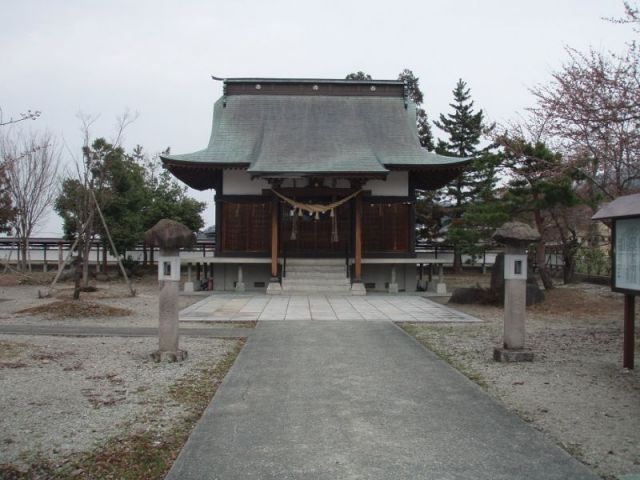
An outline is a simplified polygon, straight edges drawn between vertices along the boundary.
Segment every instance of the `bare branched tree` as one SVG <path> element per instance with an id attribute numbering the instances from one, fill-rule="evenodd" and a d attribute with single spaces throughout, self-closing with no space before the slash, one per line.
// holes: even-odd
<path id="1" fill-rule="evenodd" d="M 592 207 L 602 198 L 609 200 L 621 195 L 640 190 L 640 46 L 636 39 L 626 44 L 626 50 L 621 53 L 603 52 L 591 49 L 586 53 L 567 48 L 569 59 L 558 71 L 554 72 L 549 83 L 535 87 L 532 91 L 537 100 L 537 105 L 532 110 L 537 117 L 545 119 L 549 134 L 558 140 L 563 154 L 583 174 L 589 185 Z M 615 23 L 631 25 L 635 34 L 640 34 L 640 8 L 636 2 L 624 1 L 624 17 L 605 19 Z"/>
<path id="2" fill-rule="evenodd" d="M 31 268 L 28 255 L 29 249 L 29 241 L 35 228 L 44 217 L 51 205 L 56 194 L 58 168 L 60 161 L 60 151 L 53 136 L 49 133 L 25 132 L 10 133 L 0 137 L 0 151 L 8 182 L 8 190 L 15 213 L 15 217 L 12 222 L 13 229 L 20 242 L 21 258 L 19 268 L 25 271 Z"/>
<path id="3" fill-rule="evenodd" d="M 538 117 L 546 119 L 549 133 L 558 139 L 562 146 L 564 156 L 575 164 L 593 188 L 593 197 L 602 196 L 607 199 L 612 199 L 636 189 L 640 180 L 640 71 L 637 59 L 630 52 L 622 57 L 591 51 L 586 55 L 570 49 L 568 62 L 558 71 L 554 73 L 551 83 L 533 88 L 533 93 L 537 99 L 537 106 L 532 110 Z"/>
<path id="4" fill-rule="evenodd" d="M 41 112 L 37 110 L 35 111 L 27 110 L 27 113 L 20 113 L 18 117 L 15 118 L 10 116 L 8 120 L 4 120 L 2 108 L 0 108 L 0 126 L 6 126 L 11 125 L 27 120 L 36 120 L 40 116 Z"/>
<path id="5" fill-rule="evenodd" d="M 89 283 L 89 256 L 93 239 L 100 233 L 96 203 L 103 205 L 108 202 L 110 193 L 105 187 L 104 166 L 104 159 L 115 149 L 120 148 L 126 128 L 137 119 L 137 115 L 126 111 L 117 118 L 114 137 L 111 144 L 102 142 L 100 147 L 94 148 L 91 130 L 98 117 L 82 113 L 77 114 L 83 139 L 82 153 L 81 157 L 71 154 L 76 159 L 74 167 L 75 171 L 66 173 L 62 185 L 62 191 L 56 202 L 56 210 L 65 211 L 70 218 L 65 218 L 65 223 L 73 228 L 66 233 L 78 238 L 78 250 L 82 269 L 81 288 L 86 288 Z"/>

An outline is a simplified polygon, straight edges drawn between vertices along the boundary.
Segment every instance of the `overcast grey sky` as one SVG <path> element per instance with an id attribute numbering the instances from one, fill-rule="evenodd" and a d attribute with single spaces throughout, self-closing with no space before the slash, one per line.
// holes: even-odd
<path id="1" fill-rule="evenodd" d="M 210 79 L 211 74 L 223 77 L 296 77 L 343 78 L 346 74 L 360 69 L 379 79 L 394 79 L 403 68 L 411 68 L 419 78 L 430 120 L 447 111 L 452 89 L 459 77 L 468 82 L 477 108 L 482 108 L 493 122 L 511 119 L 533 102 L 527 88 L 546 79 L 566 58 L 564 47 L 621 50 L 632 35 L 630 27 L 603 22 L 602 17 L 623 16 L 622 0 L 550 0 L 370 1 L 240 0 L 178 1 L 0 0 L 0 105 L 6 118 L 29 109 L 42 111 L 42 117 L 28 126 L 50 130 L 63 138 L 71 151 L 78 152 L 81 141 L 77 112 L 100 115 L 92 134 L 107 137 L 113 134 L 115 118 L 127 108 L 141 116 L 126 132 L 126 147 L 142 144 L 150 154 L 170 146 L 175 154 L 202 149 L 208 142 L 214 101 L 221 95 L 221 84 Z M 62 231 L 54 212 L 39 230 L 43 236 Z M 207 225 L 213 224 L 212 192 L 192 193 L 209 204 L 205 220 Z"/>

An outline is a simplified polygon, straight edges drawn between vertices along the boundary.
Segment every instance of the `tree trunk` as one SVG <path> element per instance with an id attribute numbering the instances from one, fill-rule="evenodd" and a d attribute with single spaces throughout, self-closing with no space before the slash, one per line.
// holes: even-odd
<path id="1" fill-rule="evenodd" d="M 147 266 L 148 261 L 147 254 L 147 246 L 146 242 L 143 242 L 143 266 Z"/>
<path id="2" fill-rule="evenodd" d="M 536 261 L 541 280 L 546 291 L 554 288 L 552 279 L 550 274 L 547 268 L 546 261 L 546 252 L 545 243 L 542 239 L 537 242 L 536 249 Z"/>
<path id="3" fill-rule="evenodd" d="M 83 264 L 84 264 L 81 253 L 81 249 L 78 249 L 78 257 L 74 261 L 74 288 L 73 299 L 77 301 L 80 297 L 81 287 L 81 283 L 83 271 Z"/>
<path id="4" fill-rule="evenodd" d="M 574 258 L 568 256 L 564 256 L 563 277 L 564 283 L 566 284 L 575 283 L 575 263 Z"/>
<path id="5" fill-rule="evenodd" d="M 25 266 L 27 267 L 24 269 L 30 273 L 32 272 L 31 253 L 30 249 L 29 236 L 25 236 L 24 240 L 26 256 L 25 260 L 26 264 Z"/>
<path id="6" fill-rule="evenodd" d="M 546 264 L 546 245 L 543 237 L 544 231 L 544 222 L 540 210 L 534 210 L 534 218 L 537 230 L 540 236 L 540 240 L 537 242 L 536 249 L 536 261 L 541 279 L 545 290 L 550 290 L 554 288 L 552 280 Z M 533 198 L 537 200 L 537 196 Z"/>
<path id="7" fill-rule="evenodd" d="M 462 255 L 459 247 L 455 247 L 454 250 L 453 268 L 453 272 L 457 274 L 462 273 Z"/>
<path id="8" fill-rule="evenodd" d="M 578 249 L 579 243 L 575 240 L 570 240 L 567 244 L 563 245 L 563 259 L 564 263 L 563 270 L 563 279 L 565 284 L 575 283 L 575 277 L 576 263 L 575 259 Z"/>
<path id="9" fill-rule="evenodd" d="M 82 287 L 84 288 L 88 287 L 89 283 L 89 267 L 90 257 L 91 243 L 90 238 L 85 240 L 82 249 Z"/>
<path id="10" fill-rule="evenodd" d="M 21 239 L 20 244 L 20 250 L 21 256 L 19 264 L 19 270 L 23 272 L 26 272 L 27 268 L 27 248 L 26 243 L 24 239 Z"/>

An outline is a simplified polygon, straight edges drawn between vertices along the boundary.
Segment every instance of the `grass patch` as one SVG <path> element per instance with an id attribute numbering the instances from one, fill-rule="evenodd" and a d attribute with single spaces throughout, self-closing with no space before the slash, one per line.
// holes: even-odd
<path id="1" fill-rule="evenodd" d="M 59 464 L 54 464 L 43 461 L 34 464 L 26 470 L 20 470 L 11 465 L 0 464 L 0 479 L 6 480 L 47 479 L 57 480 L 86 479 L 108 479 L 141 480 L 162 479 L 167 473 L 200 417 L 244 345 L 244 341 L 237 340 L 234 348 L 220 361 L 211 366 L 204 366 L 182 378 L 169 389 L 170 398 L 184 407 L 185 413 L 169 430 L 136 432 L 110 439 L 100 448 L 92 452 L 71 457 Z"/>
<path id="2" fill-rule="evenodd" d="M 9 361 L 14 360 L 24 352 L 30 348 L 29 344 L 7 341 L 0 341 L 0 361 Z"/>
<path id="3" fill-rule="evenodd" d="M 461 327 L 451 326 L 440 326 L 420 324 L 402 323 L 397 323 L 401 328 L 410 335 L 417 339 L 420 343 L 454 368 L 484 389 L 488 389 L 488 384 L 482 375 L 476 371 L 468 364 L 463 361 L 464 355 L 454 352 L 438 341 L 438 337 L 453 336 L 458 336 L 465 333 L 460 331 Z"/>
<path id="4" fill-rule="evenodd" d="M 35 315 L 43 314 L 43 315 L 54 318 L 75 318 L 98 317 L 122 317 L 131 315 L 133 312 L 127 309 L 119 308 L 93 302 L 82 300 L 62 300 L 23 309 L 16 312 L 16 314 Z"/>

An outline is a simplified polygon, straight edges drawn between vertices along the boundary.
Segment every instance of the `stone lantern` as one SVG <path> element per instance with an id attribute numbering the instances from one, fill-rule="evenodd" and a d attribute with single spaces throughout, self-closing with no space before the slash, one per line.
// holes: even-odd
<path id="1" fill-rule="evenodd" d="M 180 266 L 179 247 L 191 247 L 195 242 L 195 236 L 193 232 L 181 223 L 166 219 L 162 219 L 156 225 L 146 232 L 145 238 L 148 243 L 159 246 L 160 254 L 158 261 L 158 277 L 160 285 L 159 306 L 159 349 L 151 354 L 152 359 L 157 362 L 164 361 L 174 362 L 186 359 L 187 352 L 179 349 L 179 311 L 178 300 L 180 277 Z"/>
<path id="2" fill-rule="evenodd" d="M 504 266 L 505 289 L 504 312 L 504 340 L 503 347 L 495 347 L 494 352 L 494 360 L 507 362 L 520 361 L 533 361 L 533 353 L 525 349 L 526 288 L 527 274 L 527 258 L 526 249 L 529 244 L 540 239 L 539 233 L 526 224 L 519 222 L 509 222 L 499 227 L 493 235 L 493 239 L 499 243 L 505 245 Z"/>

